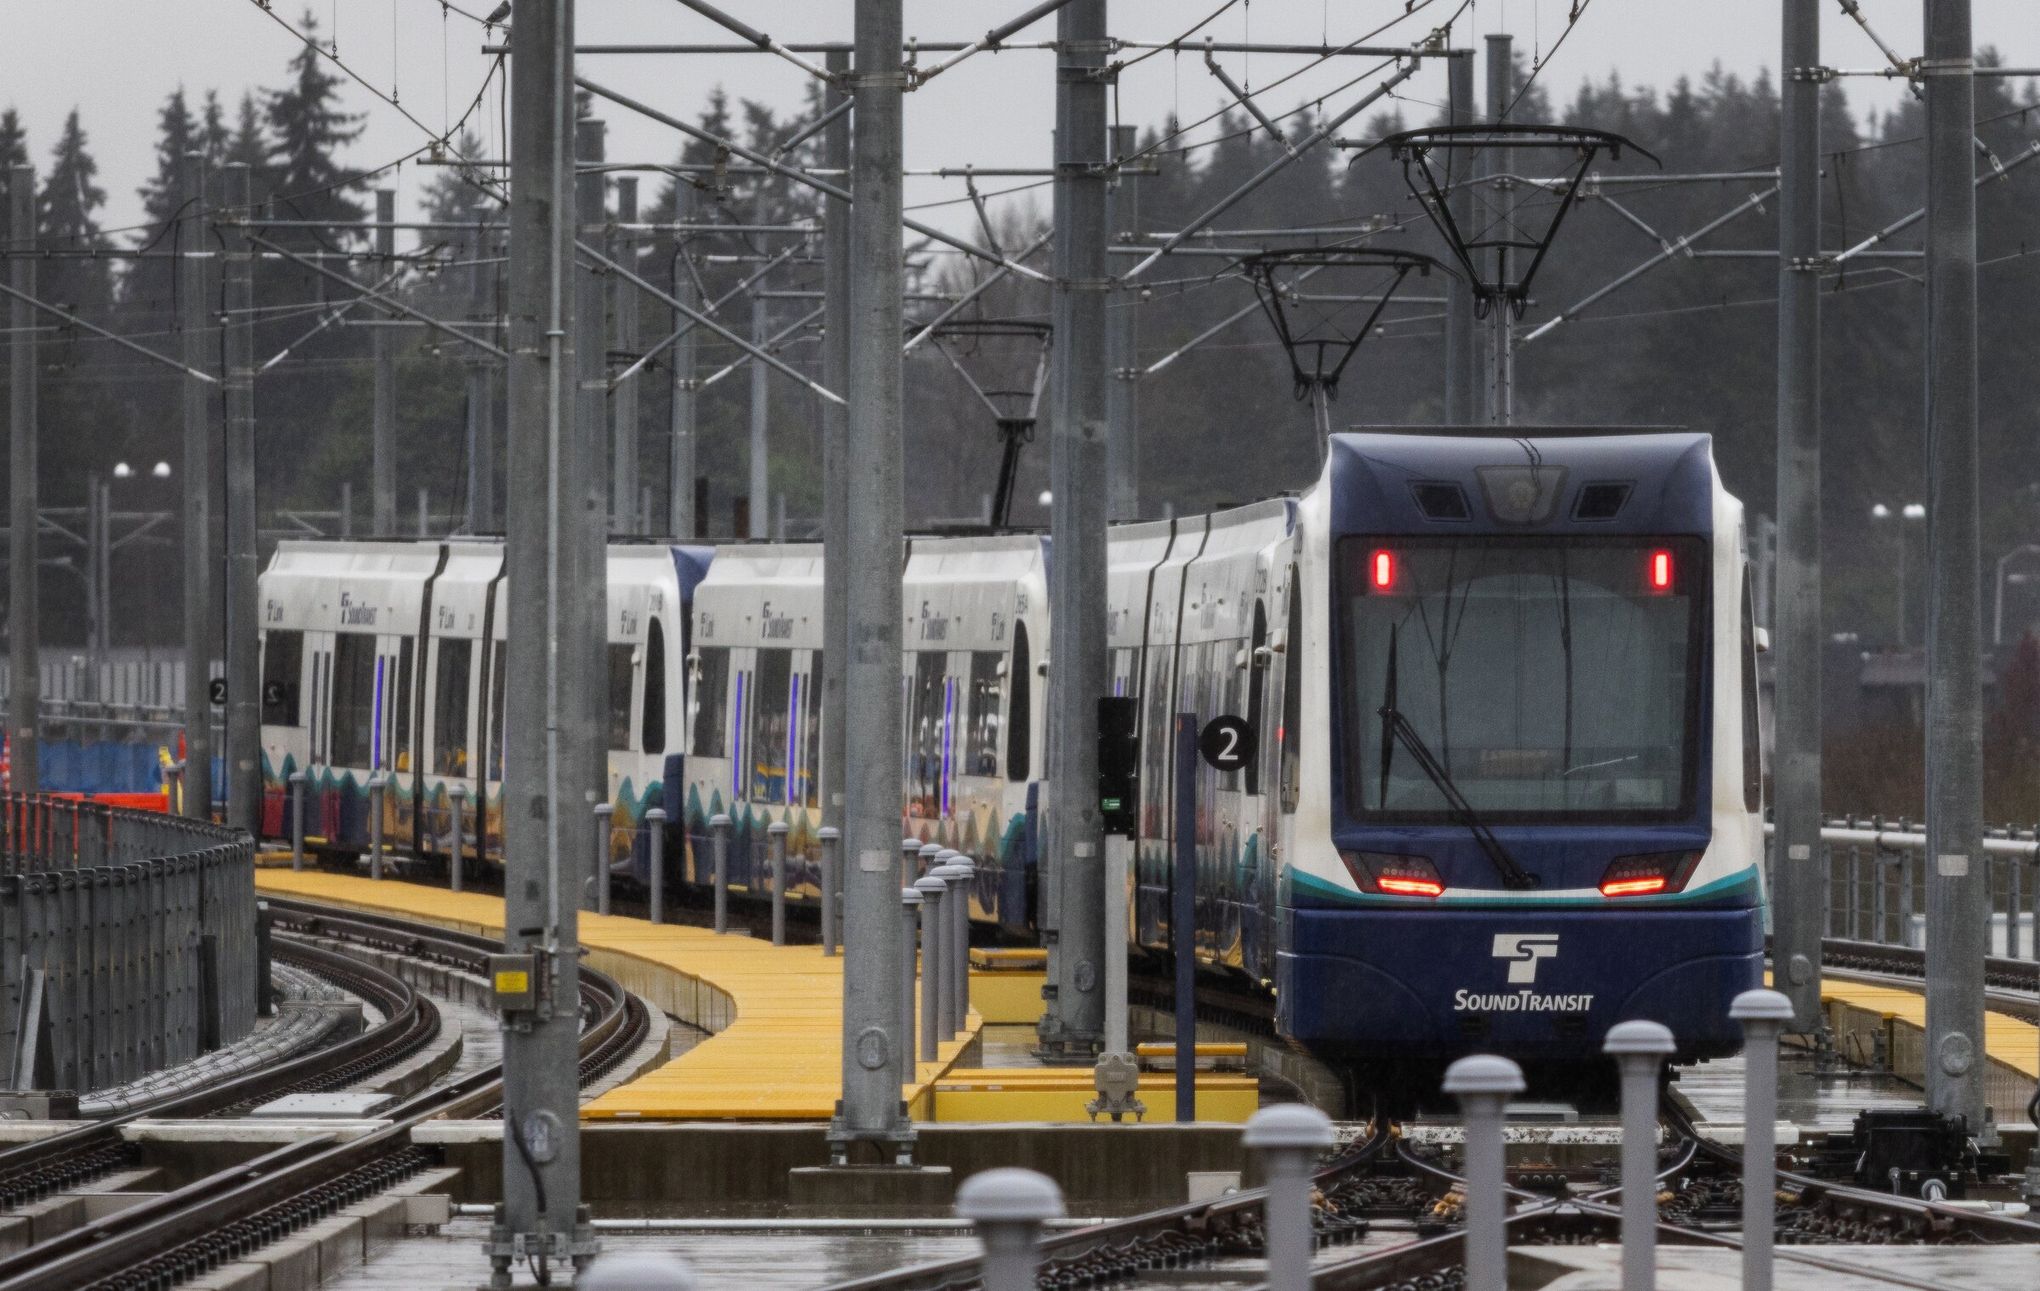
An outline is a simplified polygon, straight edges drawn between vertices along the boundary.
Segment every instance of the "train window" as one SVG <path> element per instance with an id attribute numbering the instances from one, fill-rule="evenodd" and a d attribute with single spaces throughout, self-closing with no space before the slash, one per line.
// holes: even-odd
<path id="1" fill-rule="evenodd" d="M 443 638 L 439 640 L 434 680 L 433 774 L 467 776 L 469 769 L 469 730 L 470 704 L 469 687 L 474 643 L 465 639 Z"/>
<path id="2" fill-rule="evenodd" d="M 607 748 L 627 751 L 631 746 L 632 731 L 631 702 L 634 683 L 634 647 L 628 643 L 613 643 L 607 646 L 607 695 L 608 711 Z"/>
<path id="3" fill-rule="evenodd" d="M 1266 617 L 1264 604 L 1257 600 L 1254 611 L 1252 637 L 1248 647 L 1247 670 L 1244 681 L 1247 687 L 1247 711 L 1245 715 L 1250 729 L 1258 740 L 1263 739 L 1264 703 L 1268 669 L 1261 653 L 1266 644 Z M 1261 794 L 1261 758 L 1258 754 L 1248 761 L 1244 775 L 1244 788 L 1247 795 Z"/>
<path id="4" fill-rule="evenodd" d="M 825 661 L 824 651 L 812 651 L 811 661 L 804 685 L 800 687 L 799 702 L 801 721 L 799 732 L 799 798 L 810 807 L 818 805 L 819 781 L 818 770 L 821 758 L 822 695 Z"/>
<path id="5" fill-rule="evenodd" d="M 729 650 L 725 647 L 704 647 L 698 652 L 691 684 L 694 712 L 691 746 L 695 756 L 718 758 L 727 756 L 725 737 L 728 712 Z"/>
<path id="6" fill-rule="evenodd" d="M 995 777 L 999 774 L 998 758 L 1002 681 L 1000 674 L 1002 659 L 997 651 L 978 651 L 971 654 L 969 684 L 969 727 L 964 774 L 983 777 Z"/>
<path id="7" fill-rule="evenodd" d="M 1282 811 L 1296 811 L 1300 794 L 1301 663 L 1303 652 L 1301 605 L 1301 586 L 1296 568 L 1292 565 L 1288 580 L 1288 622 L 1284 643 L 1282 718 L 1277 734 L 1280 751 L 1280 786 Z"/>
<path id="8" fill-rule="evenodd" d="M 486 738 L 489 746 L 489 778 L 500 782 L 503 778 L 503 761 L 505 754 L 504 722 L 507 686 L 506 642 L 493 642 L 489 659 L 489 684 L 491 695 L 488 719 L 489 727 Z"/>
<path id="9" fill-rule="evenodd" d="M 656 616 L 649 619 L 645 649 L 644 705 L 641 726 L 641 749 L 646 754 L 663 754 L 665 746 L 665 692 L 664 673 L 665 649 L 661 622 Z"/>
<path id="10" fill-rule="evenodd" d="M 745 750 L 750 763 L 748 799 L 755 802 L 785 802 L 786 789 L 791 673 L 791 650 L 782 649 L 760 649 L 757 654 L 749 738 Z"/>
<path id="11" fill-rule="evenodd" d="M 1746 810 L 1752 813 L 1761 812 L 1763 783 L 1759 697 L 1756 669 L 1756 653 L 1753 596 L 1747 567 L 1745 567 L 1741 617 L 1742 637 L 1741 652 L 1741 686 L 1744 794 Z"/>
<path id="12" fill-rule="evenodd" d="M 331 689 L 331 761 L 335 766 L 370 768 L 374 743 L 376 638 L 361 634 L 340 634 L 336 638 Z"/>
<path id="13" fill-rule="evenodd" d="M 923 813 L 931 816 L 939 813 L 942 776 L 943 735 L 947 654 L 940 650 L 916 652 L 913 656 L 915 664 L 910 693 L 906 778 L 908 795 L 922 805 Z"/>
<path id="14" fill-rule="evenodd" d="M 272 630 L 265 635 L 262 665 L 261 724 L 295 727 L 300 724 L 300 690 L 302 670 L 303 635 L 300 631 Z"/>
<path id="15" fill-rule="evenodd" d="M 414 640 L 405 637 L 400 643 L 396 685 L 393 694 L 392 705 L 394 717 L 393 766 L 396 771 L 408 773 L 411 769 L 412 757 L 412 684 L 414 660 Z"/>
<path id="16" fill-rule="evenodd" d="M 1033 674 L 1026 627 L 1016 622 L 1010 665 L 1007 679 L 1010 691 L 1006 724 L 1006 775 L 1009 782 L 1026 782 L 1030 777 L 1031 683 Z"/>

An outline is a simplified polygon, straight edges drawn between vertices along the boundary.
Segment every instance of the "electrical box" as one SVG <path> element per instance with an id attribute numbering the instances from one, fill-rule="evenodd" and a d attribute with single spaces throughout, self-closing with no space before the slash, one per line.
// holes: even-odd
<path id="1" fill-rule="evenodd" d="M 1099 699 L 1097 708 L 1098 726 L 1099 804 L 1105 833 L 1133 837 L 1137 827 L 1139 794 L 1139 772 L 1138 699 L 1131 697 L 1113 696 Z"/>
<path id="2" fill-rule="evenodd" d="M 489 974 L 495 1007 L 502 1012 L 530 1011 L 537 1006 L 539 974 L 537 956 L 529 953 L 499 954 L 489 956 Z"/>

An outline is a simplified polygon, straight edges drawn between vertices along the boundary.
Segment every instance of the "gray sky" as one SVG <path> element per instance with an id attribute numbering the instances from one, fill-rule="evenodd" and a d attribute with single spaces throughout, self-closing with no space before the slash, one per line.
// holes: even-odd
<path id="1" fill-rule="evenodd" d="M 136 189 L 152 171 L 156 111 L 180 83 L 195 97 L 215 87 L 233 104 L 244 89 L 276 85 L 299 41 L 252 0 L 15 0 L 0 49 L 0 100 L 23 113 L 35 162 L 42 165 L 70 107 L 80 108 L 109 198 L 103 223 L 128 226 L 141 216 Z M 432 0 L 310 0 L 324 42 L 337 34 L 340 56 L 364 82 L 396 97 L 425 130 L 355 84 L 347 89 L 348 105 L 367 114 L 366 131 L 345 160 L 363 168 L 407 154 L 460 115 L 489 71 L 480 26 Z M 1745 77 L 1777 62 L 1777 0 L 1590 0 L 1580 24 L 1542 73 L 1556 100 L 1567 100 L 1583 78 L 1618 68 L 1627 84 L 1661 87 L 1716 63 Z M 908 96 L 908 167 L 1044 165 L 1048 161 L 1053 92 L 1051 54 L 1018 50 L 975 59 Z M 775 58 L 750 57 L 585 57 L 582 73 L 686 119 L 698 112 L 711 85 L 791 111 L 801 103 L 803 73 Z M 1237 0 L 1206 31 L 1221 39 L 1309 42 L 1352 40 L 1402 13 L 1404 0 Z M 1173 108 L 1190 120 L 1214 110 L 1223 96 L 1198 57 L 1159 55 L 1128 71 L 1118 91 L 1119 113 L 1128 122 L 1153 123 Z M 580 0 L 580 39 L 598 43 L 724 40 L 719 29 L 672 0 Z M 851 0 L 720 0 L 727 9 L 784 41 L 849 38 Z M 1571 0 L 1478 0 L 1462 17 L 1454 42 L 1506 29 L 1528 50 L 1547 50 L 1563 30 Z M 1025 8 L 1029 0 L 907 0 L 907 31 L 926 40 L 969 39 Z M 1977 43 L 1997 45 L 2015 65 L 2040 64 L 2040 24 L 2033 23 L 2033 0 L 1974 0 Z M 1176 36 L 1225 0 L 1112 0 L 1112 31 L 1123 39 L 1162 40 Z M 669 161 L 682 141 L 667 128 L 605 103 L 612 160 Z M 1825 62 L 1847 69 L 1878 66 L 1876 48 L 1831 4 L 1824 18 Z M 1921 0 L 1862 0 L 1865 15 L 1904 54 L 1918 50 Z M 1367 64 L 1342 58 L 1279 87 L 1266 103 L 1287 110 L 1359 73 Z M 1226 61 L 1234 76 L 1256 88 L 1309 60 L 1235 56 Z M 1454 12 L 1459 0 L 1432 0 L 1377 39 L 1409 41 Z M 910 206 L 963 197 L 960 181 L 910 179 Z M 1885 107 L 1903 91 L 1889 80 L 1856 80 L 1848 88 L 1857 104 Z M 1442 68 L 1409 81 L 1406 98 L 1428 105 L 1442 96 Z M 493 156 L 503 147 L 494 92 L 475 122 Z M 406 166 L 398 184 L 406 214 L 433 171 Z M 969 207 L 948 206 L 930 214 L 952 228 L 969 225 Z M 275 16 L 297 25 L 306 0 L 273 0 Z M 1015 39 L 1046 39 L 1054 30 L 1049 18 Z M 468 13 L 486 13 L 495 0 L 455 0 Z"/>

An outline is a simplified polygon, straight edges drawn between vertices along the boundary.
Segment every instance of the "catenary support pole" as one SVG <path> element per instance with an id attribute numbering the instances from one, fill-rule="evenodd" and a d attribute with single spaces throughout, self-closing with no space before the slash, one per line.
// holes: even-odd
<path id="1" fill-rule="evenodd" d="M 1138 324 L 1142 292 L 1138 289 L 1122 289 L 1109 301 L 1109 380 L 1107 390 L 1109 513 L 1114 522 L 1131 522 L 1139 518 L 1139 399 Z M 1121 172 L 1107 190 L 1106 230 L 1108 238 L 1116 241 L 1123 232 L 1137 231 L 1139 220 L 1138 175 Z M 1137 151 L 1137 126 L 1115 125 L 1111 127 L 1113 161 L 1118 162 Z"/>
<path id="2" fill-rule="evenodd" d="M 469 347 L 461 347 L 466 383 L 466 425 L 468 472 L 466 510 L 468 533 L 494 533 L 500 528 L 496 504 L 499 478 L 495 400 L 496 368 L 487 356 Z M 484 264 L 489 241 L 482 225 L 478 224 L 467 247 L 469 262 L 469 317 L 478 333 L 495 320 L 497 313 L 492 266 Z"/>
<path id="3" fill-rule="evenodd" d="M 573 262 L 572 0 L 524 0 L 514 24 L 511 147 L 506 578 L 517 589 L 518 609 L 509 640 L 506 728 L 526 734 L 507 743 L 504 793 L 505 951 L 534 954 L 538 1005 L 505 1016 L 503 1206 L 489 1239 L 493 1286 L 509 1287 L 514 1259 L 527 1250 L 550 1266 L 592 1257 L 594 1236 L 581 1220 L 578 1116 L 578 895 L 571 886 L 584 835 L 578 729 L 569 719 L 585 696 L 585 673 L 572 653 L 581 641 L 580 602 L 571 592 L 578 504 L 584 494 L 574 447 Z"/>
<path id="4" fill-rule="evenodd" d="M 748 532 L 745 536 L 754 542 L 768 537 L 770 517 L 768 421 L 770 404 L 769 371 L 764 363 L 749 364 L 748 442 Z M 762 281 L 750 294 L 749 334 L 752 344 L 762 351 L 770 342 L 770 305 Z"/>
<path id="5" fill-rule="evenodd" d="M 836 889 L 824 911 L 824 930 L 831 932 L 843 881 L 841 829 L 845 811 L 845 673 L 849 657 L 847 583 L 843 560 L 847 545 L 847 493 L 850 470 L 847 449 L 847 407 L 820 400 L 823 464 L 823 613 L 825 646 L 822 657 L 822 816 L 836 832 Z M 824 199 L 824 291 L 823 384 L 834 391 L 848 392 L 850 312 L 849 285 L 851 246 L 850 205 L 841 198 Z M 832 169 L 848 171 L 852 121 L 847 113 L 835 119 L 824 134 L 825 163 Z M 826 67 L 834 78 L 825 91 L 825 110 L 848 99 L 842 78 L 849 70 L 848 52 L 839 50 L 826 54 Z M 825 873 L 831 848 L 824 830 Z M 833 940 L 825 933 L 825 954 L 833 954 Z"/>
<path id="6" fill-rule="evenodd" d="M 571 656 L 585 671 L 585 699 L 568 711 L 580 729 L 579 794 L 588 806 L 608 800 L 607 731 L 606 709 L 609 681 L 606 623 L 607 549 L 609 506 L 609 446 L 607 366 L 607 302 L 603 275 L 592 265 L 576 269 L 574 276 L 575 369 L 577 380 L 573 438 L 578 488 L 569 510 L 578 526 L 572 589 L 580 599 Z M 575 178 L 575 210 L 580 229 L 577 249 L 602 246 L 607 214 L 607 177 L 602 173 L 581 171 Z M 581 117 L 575 121 L 575 153 L 581 164 L 601 165 L 606 156 L 606 124 Z"/>
<path id="7" fill-rule="evenodd" d="M 213 614 L 213 587 L 221 572 L 211 558 L 214 508 L 217 397 L 207 383 L 188 373 L 181 382 L 183 433 L 183 528 L 185 729 L 183 813 L 195 819 L 208 819 L 212 801 L 213 718 L 209 686 L 212 662 L 216 656 L 219 619 Z M 204 154 L 194 151 L 183 156 L 182 183 L 186 212 L 177 230 L 181 356 L 188 370 L 203 370 L 216 361 L 217 352 L 208 325 L 210 260 L 192 253 L 206 248 L 210 232 L 204 179 L 208 169 Z M 17 786 L 20 766 L 17 743 Z"/>
<path id="8" fill-rule="evenodd" d="M 1509 302 L 1503 295 L 1491 302 L 1486 399 L 1489 423 L 1497 425 L 1508 425 L 1514 420 L 1514 320 Z M 1488 117 L 1493 123 L 1503 123 L 1514 96 L 1514 76 L 1512 37 L 1504 32 L 1486 36 Z M 1501 178 L 1490 190 L 1493 215 L 1482 223 L 1493 224 L 1496 236 L 1513 236 L 1514 202 L 1511 179 Z M 1480 150 L 1490 175 L 1507 177 L 1513 173 L 1513 150 L 1504 148 Z M 1513 267 L 1509 250 L 1505 246 L 1495 250 L 1494 283 L 1506 290 Z"/>
<path id="9" fill-rule="evenodd" d="M 1445 331 L 1445 425 L 1468 426 L 1481 423 L 1478 328 L 1471 285 L 1456 276 L 1448 276 L 1445 287 L 1447 297 Z M 1454 52 L 1448 59 L 1448 94 L 1450 125 L 1459 126 L 1475 124 L 1478 116 L 1474 95 L 1475 58 L 1471 49 Z M 1455 173 L 1447 201 L 1454 222 L 1461 228 L 1473 228 L 1475 194 L 1468 175 Z M 1463 165 L 1470 163 L 1457 149 L 1447 153 Z"/>
<path id="10" fill-rule="evenodd" d="M 650 526 L 636 515 L 638 495 L 639 384 L 635 373 L 617 382 L 610 394 L 612 433 L 610 449 L 610 532 L 621 534 L 646 532 Z M 619 276 L 612 286 L 613 350 L 622 355 L 635 356 L 639 343 L 639 316 L 641 299 L 634 286 Z M 638 220 L 638 179 L 634 176 L 619 176 L 616 181 L 617 213 L 618 226 L 633 224 Z M 609 255 L 635 272 L 638 268 L 636 234 L 620 226 L 611 239 Z"/>
<path id="11" fill-rule="evenodd" d="M 653 807 L 646 812 L 648 895 L 649 901 L 648 920 L 653 924 L 664 923 L 664 846 L 668 815 L 662 807 Z"/>
<path id="12" fill-rule="evenodd" d="M 226 642 L 228 822 L 253 834 L 259 831 L 261 797 L 259 709 L 257 543 L 253 329 L 254 325 L 253 254 L 242 219 L 252 212 L 251 172 L 244 163 L 230 163 L 225 169 L 225 203 L 236 218 L 224 224 L 224 360 L 227 563 L 225 621 Z"/>
<path id="13" fill-rule="evenodd" d="M 397 485 L 395 460 L 397 431 L 397 350 L 399 334 L 395 328 L 373 328 L 373 372 L 371 482 L 374 535 L 385 538 L 396 536 Z M 394 269 L 395 239 L 395 191 L 381 188 L 375 194 L 377 228 L 375 234 L 378 277 L 386 276 Z"/>
<path id="14" fill-rule="evenodd" d="M 673 327 L 680 335 L 671 348 L 671 366 L 668 467 L 668 522 L 671 537 L 686 543 L 703 533 L 695 509 L 696 337 L 683 307 L 699 307 L 692 271 L 683 261 L 688 256 L 683 239 L 672 260 L 672 293 L 677 303 L 672 310 Z M 684 223 L 691 218 L 694 186 L 683 177 L 675 180 L 675 220 Z"/>
<path id="15" fill-rule="evenodd" d="M 1107 436 L 1106 309 L 1112 283 L 1106 262 L 1107 114 L 1111 84 L 1106 0 L 1075 0 L 1057 13 L 1055 236 L 1051 310 L 1055 401 L 1051 414 L 1051 542 L 1056 555 L 1050 580 L 1051 638 L 1049 653 L 1057 678 L 1050 689 L 1048 737 L 1058 790 L 1049 796 L 1044 882 L 1056 885 L 1055 928 L 1043 934 L 1049 942 L 1049 982 L 1054 989 L 1038 1028 L 1042 1049 L 1052 1059 L 1090 1064 L 1103 1039 L 1102 821 L 1097 804 L 1096 699 L 1107 692 L 1105 638 L 1096 628 L 1106 618 Z"/>
<path id="16" fill-rule="evenodd" d="M 1745 1034 L 1745 1095 L 1742 1200 L 1743 1291 L 1773 1291 L 1773 1247 L 1777 1201 L 1775 1143 L 1778 1090 L 1778 1047 L 1781 1028 L 1794 1023 L 1796 1010 L 1791 1000 L 1781 992 L 1759 989 L 1740 993 L 1731 1004 L 1731 1017 L 1741 1023 Z"/>
<path id="17" fill-rule="evenodd" d="M 1926 225 L 1928 513 L 1930 560 L 1926 731 L 1927 805 L 1927 1102 L 1936 1112 L 1966 1116 L 1972 1134 L 1982 1128 L 1987 1060 L 1983 1051 L 1984 969 L 1989 924 L 1988 862 L 1982 847 L 1981 665 L 1975 189 L 1973 185 L 1974 73 L 1970 0 L 1927 0 L 1923 74 L 1926 81 L 1927 221 Z"/>
<path id="18" fill-rule="evenodd" d="M 921 1003 L 919 1037 L 919 1057 L 922 1062 L 936 1062 L 938 1046 L 944 1038 L 942 1001 L 945 958 L 943 951 L 947 928 L 943 913 L 947 898 L 947 884 L 943 878 L 930 874 L 915 880 L 911 886 L 920 896 Z"/>
<path id="19" fill-rule="evenodd" d="M 897 876 L 902 763 L 901 744 L 903 366 L 900 345 L 904 283 L 902 144 L 902 0 L 856 0 L 854 96 L 856 103 L 851 176 L 850 353 L 847 459 L 857 465 L 849 473 L 845 562 L 848 582 L 846 736 L 844 843 L 846 889 L 841 1103 L 828 1132 L 833 1160 L 847 1165 L 852 1144 L 876 1142 L 890 1146 L 895 1161 L 910 1159 L 915 1135 L 899 1095 L 911 1065 L 911 1037 L 899 1034 Z"/>
<path id="20" fill-rule="evenodd" d="M 900 952 L 901 1000 L 901 1034 L 911 1037 L 917 1034 L 915 1011 L 917 922 L 921 916 L 922 895 L 916 886 L 904 886 L 900 890 L 902 939 Z M 923 1061 L 931 1061 L 924 1046 L 920 1055 Z"/>
<path id="21" fill-rule="evenodd" d="M 10 300 L 10 559 L 9 598 L 10 681 L 8 723 L 12 761 L 11 786 L 15 792 L 35 792 L 40 788 L 39 745 L 40 682 L 38 648 L 40 639 L 38 527 L 36 321 L 31 306 L 19 295 Z M 36 290 L 36 262 L 30 254 L 35 244 L 35 171 L 29 166 L 14 166 L 8 173 L 8 245 L 15 253 L 10 263 L 11 285 L 19 292 L 32 297 Z M 194 701 L 209 718 L 203 683 Z M 187 802 L 191 785 L 205 783 L 205 777 L 187 779 Z"/>
<path id="22" fill-rule="evenodd" d="M 1821 950 L 1828 872 L 1821 848 L 1822 607 L 1821 574 L 1819 199 L 1819 13 L 1822 0 L 1783 0 L 1783 75 L 1781 131 L 1777 464 L 1778 530 L 1774 632 L 1776 675 L 1775 831 L 1772 862 L 1775 981 L 1794 1004 L 1797 1029 L 1811 1033 L 1821 1028 Z"/>

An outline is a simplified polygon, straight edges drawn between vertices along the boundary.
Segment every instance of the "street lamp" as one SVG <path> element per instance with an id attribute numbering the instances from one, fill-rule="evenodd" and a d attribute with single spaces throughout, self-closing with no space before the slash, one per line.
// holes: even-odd
<path id="1" fill-rule="evenodd" d="M 2021 556 L 2040 556 L 2040 545 L 2024 544 L 2009 551 L 1996 562 L 1994 618 L 1992 643 L 1994 648 L 2003 645 L 2005 588 L 2008 582 L 2022 584 L 2031 580 L 2031 575 L 2015 573 L 2008 577 L 2007 568 L 2010 563 Z"/>
<path id="2" fill-rule="evenodd" d="M 1899 608 L 1897 627 L 1898 638 L 1897 643 L 1900 649 L 1908 649 L 1910 541 L 1905 530 L 1898 533 L 1900 564 Z M 1896 512 L 1904 521 L 1917 523 L 1925 520 L 1926 508 L 1922 502 L 1905 503 Z M 1892 519 L 1895 513 L 1891 506 L 1879 501 L 1870 508 L 1870 516 L 1874 523 Z"/>

